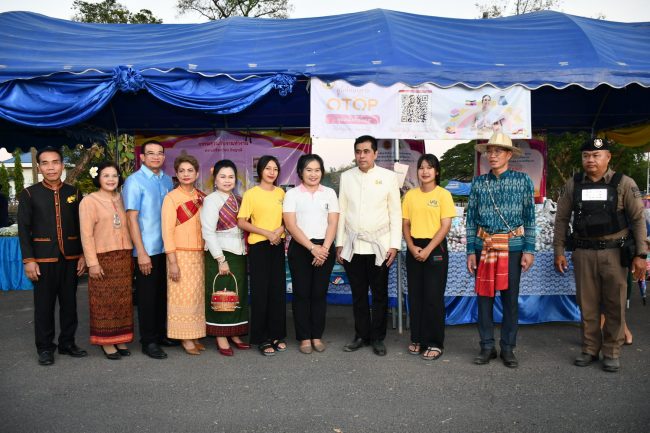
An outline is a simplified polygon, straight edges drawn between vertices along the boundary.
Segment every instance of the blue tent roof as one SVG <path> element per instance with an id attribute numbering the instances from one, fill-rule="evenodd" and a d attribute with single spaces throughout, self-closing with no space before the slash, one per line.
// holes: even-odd
<path id="1" fill-rule="evenodd" d="M 501 88 L 520 84 L 532 89 L 545 85 L 565 87 L 574 83 L 590 89 L 604 83 L 614 87 L 622 87 L 633 82 L 650 87 L 650 23 L 622 23 L 598 20 L 549 11 L 488 20 L 443 18 L 377 9 L 364 12 L 324 17 L 282 20 L 235 17 L 201 24 L 130 25 L 77 23 L 25 12 L 0 13 L 0 82 L 20 78 L 31 78 L 61 71 L 92 76 L 101 72 L 111 74 L 116 66 L 129 65 L 141 72 L 152 70 L 177 73 L 181 71 L 209 76 L 224 74 L 239 79 L 257 75 L 284 73 L 296 76 L 318 76 L 325 80 L 344 79 L 354 83 L 373 82 L 384 85 L 402 82 L 414 85 L 429 81 L 443 87 L 461 84 L 476 88 L 489 83 Z"/>
<path id="2" fill-rule="evenodd" d="M 325 80 L 343 79 L 355 84 L 370 82 L 386 85 L 401 82 L 416 85 L 427 81 L 442 87 L 461 85 L 474 88 L 490 84 L 502 88 L 520 84 L 532 90 L 532 127 L 553 130 L 598 129 L 650 120 L 650 55 L 650 23 L 620 23 L 579 17 L 550 11 L 488 20 L 465 20 L 424 16 L 377 9 L 371 11 L 327 17 L 281 20 L 236 17 L 202 24 L 125 25 L 76 23 L 25 12 L 0 13 L 0 145 L 24 145 L 16 135 L 29 134 L 33 127 L 58 129 L 57 141 L 80 135 L 70 129 L 86 123 L 109 130 L 132 131 L 154 131 L 216 128 L 303 127 L 309 126 L 309 97 L 306 77 L 316 76 Z"/>
<path id="3" fill-rule="evenodd" d="M 450 180 L 445 187 L 446 190 L 455 195 L 462 196 L 468 196 L 471 191 L 471 183 L 466 183 L 456 180 Z"/>

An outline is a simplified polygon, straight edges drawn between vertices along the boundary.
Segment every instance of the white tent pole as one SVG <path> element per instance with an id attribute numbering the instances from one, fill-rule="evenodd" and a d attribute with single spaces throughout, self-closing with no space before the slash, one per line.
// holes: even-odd
<path id="1" fill-rule="evenodd" d="M 401 270 L 402 261 L 400 252 L 398 250 L 397 255 L 397 305 L 398 333 L 401 334 L 403 333 L 403 325 L 402 321 L 403 311 L 403 294 Z M 399 162 L 399 139 L 393 139 L 394 154 L 395 154 L 394 158 L 395 162 Z"/>

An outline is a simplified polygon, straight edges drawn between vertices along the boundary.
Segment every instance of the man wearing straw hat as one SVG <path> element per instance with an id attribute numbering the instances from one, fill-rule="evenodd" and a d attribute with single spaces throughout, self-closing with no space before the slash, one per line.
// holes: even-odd
<path id="1" fill-rule="evenodd" d="M 474 361 L 477 365 L 484 365 L 497 357 L 494 337 L 493 308 L 495 296 L 499 291 L 503 310 L 500 344 L 502 361 L 506 367 L 517 368 L 518 361 L 514 354 L 518 325 L 518 297 L 521 272 L 529 269 L 533 265 L 535 248 L 535 218 L 533 182 L 527 174 L 510 170 L 508 166 L 513 155 L 521 155 L 521 150 L 515 146 L 507 135 L 497 131 L 486 143 L 477 144 L 474 148 L 488 160 L 490 168 L 489 173 L 474 178 L 468 203 L 466 229 L 467 245 L 467 266 L 470 273 L 476 277 L 475 286 L 478 303 L 478 324 L 481 351 Z"/>

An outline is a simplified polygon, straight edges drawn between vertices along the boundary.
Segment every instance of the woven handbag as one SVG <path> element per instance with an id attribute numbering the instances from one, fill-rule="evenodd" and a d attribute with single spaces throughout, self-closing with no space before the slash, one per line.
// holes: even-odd
<path id="1" fill-rule="evenodd" d="M 218 278 L 223 275 L 218 274 L 214 277 L 211 301 L 211 307 L 214 312 L 232 312 L 239 308 L 239 304 L 238 285 L 237 280 L 233 274 L 230 271 L 229 274 L 235 283 L 235 292 L 231 291 L 224 287 L 224 290 L 216 290 L 216 283 Z"/>

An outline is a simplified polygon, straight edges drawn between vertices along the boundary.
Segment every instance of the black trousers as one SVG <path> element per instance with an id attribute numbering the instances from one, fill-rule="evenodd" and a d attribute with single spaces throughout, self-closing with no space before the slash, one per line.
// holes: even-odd
<path id="1" fill-rule="evenodd" d="M 152 269 L 150 274 L 145 276 L 140 272 L 136 257 L 134 268 L 139 328 L 141 337 L 140 341 L 142 345 L 157 343 L 166 336 L 167 304 L 167 284 L 166 261 L 166 255 L 165 253 L 150 256 L 152 263 Z"/>
<path id="2" fill-rule="evenodd" d="M 286 335 L 286 284 L 285 263 L 284 242 L 274 246 L 268 240 L 250 245 L 249 250 L 249 268 L 251 297 L 250 344 L 261 344 L 268 341 L 284 339 Z"/>
<path id="3" fill-rule="evenodd" d="M 287 257 L 292 280 L 293 294 L 292 308 L 297 340 L 321 339 L 325 328 L 326 310 L 326 299 L 330 277 L 334 264 L 336 254 L 334 245 L 330 247 L 328 258 L 322 266 L 312 266 L 313 256 L 310 251 L 293 239 L 289 246 Z M 311 239 L 312 244 L 323 245 L 323 239 Z"/>
<path id="4" fill-rule="evenodd" d="M 517 252 L 509 251 L 508 276 L 508 290 L 498 291 L 502 303 L 503 317 L 501 329 L 500 346 L 502 351 L 511 351 L 515 348 L 518 329 L 518 305 L 521 271 L 521 264 L 522 252 Z M 494 297 L 484 296 L 477 296 L 478 302 L 478 326 L 480 338 L 480 345 L 482 349 L 492 349 L 495 345 L 494 332 L 493 313 Z M 480 251 L 476 256 L 480 258 Z"/>
<path id="5" fill-rule="evenodd" d="M 433 347 L 444 348 L 445 323 L 445 307 L 444 296 L 447 280 L 449 259 L 446 239 L 434 249 L 425 262 L 418 261 L 408 252 L 406 256 L 406 261 L 411 334 L 411 341 L 426 347 Z M 418 247 L 423 248 L 429 244 L 430 239 L 414 239 L 413 243 Z"/>
<path id="6" fill-rule="evenodd" d="M 368 341 L 384 340 L 386 334 L 388 298 L 388 268 L 384 262 L 381 266 L 375 266 L 375 254 L 354 254 L 350 262 L 344 261 L 343 265 L 351 286 L 353 301 L 353 310 L 355 325 L 355 337 Z M 369 286 L 372 297 L 372 306 L 369 305 L 368 292 Z"/>
<path id="7" fill-rule="evenodd" d="M 57 347 L 54 343 L 55 331 L 55 309 L 57 298 L 59 303 L 59 310 L 60 332 L 58 340 L 59 346 L 67 346 L 75 343 L 75 335 L 78 324 L 76 296 L 78 279 L 76 268 L 79 260 L 66 260 L 60 256 L 57 262 L 45 263 L 38 263 L 41 275 L 34 285 L 34 292 L 35 342 L 38 354 L 44 351 L 52 351 Z"/>

